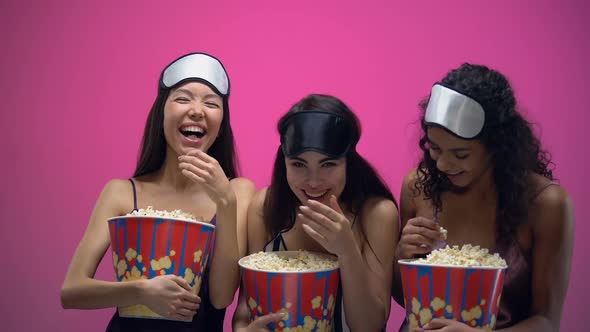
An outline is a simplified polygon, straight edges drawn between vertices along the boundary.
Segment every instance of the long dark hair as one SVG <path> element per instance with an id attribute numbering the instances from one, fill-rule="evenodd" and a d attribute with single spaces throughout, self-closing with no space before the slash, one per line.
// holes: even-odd
<path id="1" fill-rule="evenodd" d="M 291 229 L 295 222 L 299 200 L 289 187 L 287 180 L 285 158 L 280 145 L 276 153 L 271 182 L 266 194 L 263 210 L 263 219 L 266 227 L 270 232 L 273 239 L 280 233 Z M 371 197 L 381 197 L 391 200 L 395 203 L 395 199 L 387 186 L 372 166 L 357 152 L 353 146 L 346 155 L 346 183 L 340 199 L 355 217 L 358 217 L 365 202 Z M 357 142 L 361 134 L 360 122 L 356 116 L 343 102 L 336 98 L 328 95 L 312 94 L 297 102 L 279 121 L 277 127 L 279 134 L 285 120 L 290 113 L 306 110 L 315 110 L 339 114 L 353 124 L 353 141 Z M 361 231 L 365 234 L 362 220 L 357 219 L 361 224 Z"/>
<path id="2" fill-rule="evenodd" d="M 164 134 L 163 126 L 164 110 L 165 103 L 172 89 L 187 82 L 186 80 L 170 88 L 165 88 L 158 84 L 158 92 L 155 100 L 148 115 L 143 135 L 139 156 L 133 177 L 137 177 L 152 173 L 160 169 L 165 161 L 167 143 Z M 222 97 L 223 101 L 223 118 L 220 127 L 219 135 L 206 153 L 217 160 L 228 178 L 234 178 L 238 176 L 239 171 L 235 149 L 235 143 L 233 133 L 230 122 L 229 102 L 229 94 L 225 96 L 221 95 L 215 87 L 207 82 L 202 80 L 195 80 L 208 85 L 216 93 Z"/>
<path id="3" fill-rule="evenodd" d="M 481 133 L 476 137 L 485 147 L 491 156 L 493 171 L 492 175 L 497 193 L 497 231 L 499 240 L 508 241 L 514 234 L 516 228 L 527 220 L 529 204 L 533 194 L 528 175 L 535 172 L 553 181 L 551 156 L 541 148 L 540 140 L 534 134 L 530 124 L 517 110 L 516 100 L 512 88 L 504 75 L 485 66 L 466 63 L 448 73 L 442 81 L 443 84 L 477 100 L 485 110 L 485 123 Z M 420 102 L 422 135 L 418 145 L 424 154 L 417 167 L 418 179 L 415 186 L 419 193 L 423 192 L 425 198 L 431 200 L 435 208 L 442 209 L 441 194 L 451 188 L 449 180 L 436 168 L 436 161 L 431 158 L 428 147 L 427 128 L 424 118 L 428 97 Z"/>

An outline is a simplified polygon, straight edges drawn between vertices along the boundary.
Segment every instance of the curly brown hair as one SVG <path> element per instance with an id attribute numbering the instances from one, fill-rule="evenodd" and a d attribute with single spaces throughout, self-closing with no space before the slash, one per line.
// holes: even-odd
<path id="1" fill-rule="evenodd" d="M 506 77 L 500 73 L 485 66 L 465 63 L 458 68 L 450 71 L 444 78 L 441 83 L 478 101 L 485 110 L 485 123 L 481 132 L 475 139 L 480 141 L 491 155 L 493 170 L 492 176 L 497 192 L 497 224 L 498 240 L 509 240 L 519 225 L 527 221 L 528 208 L 533 192 L 527 177 L 534 172 L 553 181 L 551 156 L 542 147 L 540 142 L 533 132 L 531 124 L 517 111 L 516 100 L 512 89 Z M 426 199 L 430 199 L 436 209 L 442 209 L 441 193 L 451 189 L 451 183 L 444 174 L 437 169 L 435 160 L 431 158 L 428 148 L 427 125 L 424 120 L 428 98 L 424 98 L 419 104 L 422 111 L 421 120 L 422 136 L 418 144 L 424 155 L 417 166 L 418 180 L 414 183 L 419 195 L 421 191 Z"/>

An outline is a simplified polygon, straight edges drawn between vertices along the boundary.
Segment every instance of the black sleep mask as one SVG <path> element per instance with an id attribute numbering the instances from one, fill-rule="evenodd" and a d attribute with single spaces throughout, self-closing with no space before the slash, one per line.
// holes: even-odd
<path id="1" fill-rule="evenodd" d="M 294 112 L 285 119 L 280 129 L 282 151 L 286 157 L 292 157 L 307 151 L 314 151 L 336 158 L 342 157 L 356 144 L 351 123 L 343 117 L 334 113 L 320 111 L 306 110 L 307 111 Z"/>

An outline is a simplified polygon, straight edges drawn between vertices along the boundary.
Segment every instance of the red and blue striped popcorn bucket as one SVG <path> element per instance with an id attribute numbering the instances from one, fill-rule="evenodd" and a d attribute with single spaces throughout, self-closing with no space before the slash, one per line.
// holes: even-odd
<path id="1" fill-rule="evenodd" d="M 470 267 L 433 265 L 414 262 L 414 259 L 403 259 L 398 261 L 400 265 L 406 312 L 406 318 L 410 331 L 418 327 L 422 327 L 434 318 L 442 318 L 455 320 L 476 328 L 494 330 L 503 284 L 506 267 Z"/>
<path id="2" fill-rule="evenodd" d="M 149 279 L 162 275 L 173 274 L 184 278 L 198 295 L 201 286 L 201 282 L 212 248 L 215 226 L 205 223 L 187 220 L 159 217 L 135 216 L 122 216 L 108 219 L 114 268 L 117 281 L 121 282 L 144 279 Z M 165 319 L 143 305 L 118 307 L 119 315 L 123 317 L 133 317 Z"/>
<path id="3" fill-rule="evenodd" d="M 273 313 L 285 312 L 286 316 L 279 322 L 268 324 L 271 331 L 299 330 L 312 332 L 319 331 L 325 332 L 333 331 L 333 320 L 340 276 L 338 267 L 320 270 L 293 272 L 278 272 L 253 269 L 242 263 L 249 257 L 244 257 L 238 262 L 242 269 L 242 279 L 249 310 L 251 321 L 258 317 Z M 274 253 L 283 257 L 293 258 L 299 256 L 299 251 L 283 251 Z M 326 256 L 318 253 L 313 253 L 317 255 Z"/>

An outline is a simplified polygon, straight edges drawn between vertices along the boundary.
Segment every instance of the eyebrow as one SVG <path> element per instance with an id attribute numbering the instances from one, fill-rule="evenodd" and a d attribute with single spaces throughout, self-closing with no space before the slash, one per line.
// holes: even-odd
<path id="1" fill-rule="evenodd" d="M 468 152 L 472 150 L 471 148 L 451 148 L 450 151 L 455 152 Z M 437 147 L 439 147 L 439 145 L 433 141 L 428 137 L 427 136 L 427 141 L 431 144 Z"/>
<path id="2" fill-rule="evenodd" d="M 336 158 L 328 157 L 326 158 L 322 158 L 324 159 L 319 160 L 319 163 L 323 163 L 327 161 L 335 161 L 339 159 L 340 158 Z M 307 163 L 308 162 L 304 159 L 297 157 L 291 157 L 290 159 L 296 160 L 305 163 Z"/>
<path id="3" fill-rule="evenodd" d="M 291 157 L 290 159 L 298 161 L 305 163 L 307 163 L 307 161 L 301 158 L 297 157 Z"/>
<path id="4" fill-rule="evenodd" d="M 174 91 L 174 93 L 178 92 L 185 93 L 191 96 L 192 97 L 194 97 L 193 93 L 189 90 L 184 88 L 179 88 Z M 203 99 L 207 99 L 211 98 L 222 99 L 219 95 L 212 93 L 213 94 L 209 94 L 205 95 Z"/>
<path id="5" fill-rule="evenodd" d="M 179 92 L 189 94 L 187 95 L 193 96 L 193 93 L 189 90 L 184 88 L 180 88 L 178 89 L 177 89 L 173 92 L 175 93 Z"/>
<path id="6" fill-rule="evenodd" d="M 223 98 L 216 94 L 208 94 L 206 95 L 205 95 L 203 99 L 207 99 L 212 98 L 219 99 L 221 100 Z"/>

